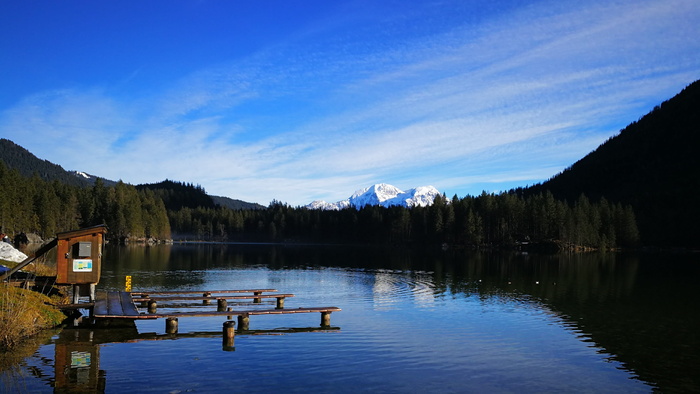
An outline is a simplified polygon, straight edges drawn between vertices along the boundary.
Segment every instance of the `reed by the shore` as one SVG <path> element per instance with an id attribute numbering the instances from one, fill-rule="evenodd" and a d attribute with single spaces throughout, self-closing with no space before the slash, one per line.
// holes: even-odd
<path id="1" fill-rule="evenodd" d="M 60 310 L 52 305 L 67 303 L 69 299 L 64 295 L 57 294 L 62 290 L 54 287 L 44 289 L 40 292 L 16 287 L 9 283 L 0 283 L 0 351 L 5 351 L 14 348 L 27 338 L 35 335 L 40 331 L 58 326 L 66 317 Z M 48 264 L 45 257 L 41 257 L 23 268 L 22 273 L 40 276 L 56 276 L 55 264 Z M 0 259 L 0 264 L 10 269 L 16 267 L 18 262 Z M 50 296 L 44 294 L 55 294 Z"/>
<path id="2" fill-rule="evenodd" d="M 24 338 L 29 337 L 44 329 L 55 327 L 61 323 L 66 317 L 61 311 L 50 304 L 60 302 L 35 291 L 19 288 L 6 284 L 0 284 L 0 350 L 6 350 L 15 346 Z"/>

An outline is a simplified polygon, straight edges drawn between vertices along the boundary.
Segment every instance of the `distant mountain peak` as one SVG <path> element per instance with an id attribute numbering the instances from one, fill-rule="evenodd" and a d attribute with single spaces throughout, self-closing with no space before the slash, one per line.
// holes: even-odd
<path id="1" fill-rule="evenodd" d="M 87 181 L 89 185 L 94 185 L 97 179 L 101 179 L 104 185 L 109 186 L 115 186 L 116 182 L 95 176 L 85 172 L 79 171 L 67 171 L 71 174 L 77 178 L 83 181 Z"/>
<path id="2" fill-rule="evenodd" d="M 433 204 L 435 197 L 441 193 L 433 186 L 424 186 L 418 187 L 404 191 L 392 185 L 384 183 L 380 183 L 358 190 L 347 199 L 332 203 L 318 200 L 306 205 L 306 208 L 312 209 L 329 210 L 339 210 L 351 207 L 358 209 L 368 205 L 377 205 L 386 207 L 393 206 L 402 206 L 406 207 L 423 206 L 428 206 Z"/>

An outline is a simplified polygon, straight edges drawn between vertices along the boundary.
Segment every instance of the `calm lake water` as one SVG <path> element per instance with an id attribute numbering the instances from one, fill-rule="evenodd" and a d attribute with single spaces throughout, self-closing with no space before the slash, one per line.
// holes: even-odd
<path id="1" fill-rule="evenodd" d="M 331 329 L 320 329 L 320 313 L 250 316 L 250 332 L 236 335 L 234 351 L 223 350 L 221 332 L 224 317 L 179 318 L 179 334 L 166 335 L 164 319 L 139 321 L 134 329 L 65 329 L 54 333 L 14 370 L 3 372 L 1 389 L 12 392 L 204 392 L 276 393 L 280 392 L 493 393 L 564 392 L 700 392 L 700 328 L 698 282 L 700 275 L 698 256 L 663 254 L 587 254 L 547 256 L 451 251 L 419 251 L 364 247 L 205 244 L 146 247 L 107 246 L 99 290 L 123 290 L 125 275 L 131 275 L 134 290 L 204 290 L 271 288 L 296 296 L 285 301 L 285 308 L 336 306 L 343 309 L 331 315 Z M 200 302 L 161 304 L 158 311 L 213 310 Z M 245 300 L 228 304 L 236 309 L 274 307 L 274 300 L 256 304 Z"/>

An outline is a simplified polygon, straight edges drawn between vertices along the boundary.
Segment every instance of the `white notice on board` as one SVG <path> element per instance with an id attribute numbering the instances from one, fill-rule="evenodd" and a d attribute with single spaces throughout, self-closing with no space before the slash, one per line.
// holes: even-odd
<path id="1" fill-rule="evenodd" d="M 73 262 L 73 272 L 92 272 L 92 267 L 93 263 L 92 259 L 74 259 Z"/>

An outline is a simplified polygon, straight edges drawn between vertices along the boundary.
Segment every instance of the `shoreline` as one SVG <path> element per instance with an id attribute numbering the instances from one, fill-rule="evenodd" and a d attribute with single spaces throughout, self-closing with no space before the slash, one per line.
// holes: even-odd
<path id="1" fill-rule="evenodd" d="M 13 349 L 26 338 L 32 337 L 45 330 L 58 327 L 68 317 L 52 304 L 60 302 L 60 299 L 52 298 L 32 290 L 18 288 L 8 284 L 2 284 L 2 295 L 0 299 L 0 349 L 7 351 Z"/>

